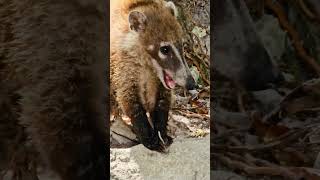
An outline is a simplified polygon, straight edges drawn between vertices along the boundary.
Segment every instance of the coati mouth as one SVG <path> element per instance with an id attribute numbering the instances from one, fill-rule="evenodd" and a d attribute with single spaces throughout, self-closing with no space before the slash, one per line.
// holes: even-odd
<path id="1" fill-rule="evenodd" d="M 163 71 L 163 78 L 165 83 L 164 84 L 165 87 L 170 90 L 174 88 L 176 84 L 177 83 L 173 80 L 172 76 L 168 75 L 170 74 L 168 73 L 164 70 Z"/>

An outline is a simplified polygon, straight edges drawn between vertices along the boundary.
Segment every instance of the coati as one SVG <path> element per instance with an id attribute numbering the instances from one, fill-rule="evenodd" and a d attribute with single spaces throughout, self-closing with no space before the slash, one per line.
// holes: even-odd
<path id="1" fill-rule="evenodd" d="M 186 62 L 182 55 L 183 49 L 183 30 L 177 19 L 177 10 L 174 3 L 160 0 L 111 0 L 110 41 L 111 51 L 110 64 L 111 96 L 112 104 L 117 104 L 124 114 L 130 118 L 133 126 L 133 130 L 137 136 L 138 140 L 146 147 L 152 150 L 163 152 L 172 142 L 172 138 L 167 135 L 166 129 L 168 118 L 168 114 L 171 102 L 171 93 L 177 84 L 190 90 L 196 88 L 196 83 L 193 78 Z M 150 117 L 150 123 L 146 112 Z"/>
<path id="2" fill-rule="evenodd" d="M 64 180 L 107 180 L 107 155 L 106 118 L 108 110 L 104 101 L 106 90 L 106 80 L 107 54 L 108 41 L 107 1 L 99 0 L 0 0 L 0 149 L 0 156 L 5 154 L 10 157 L 0 159 L 13 160 L 18 156 L 33 152 L 40 155 L 41 161 L 45 162 Z M 24 180 L 29 178 L 18 172 L 15 178 Z M 22 168 L 29 169 L 28 165 Z"/>

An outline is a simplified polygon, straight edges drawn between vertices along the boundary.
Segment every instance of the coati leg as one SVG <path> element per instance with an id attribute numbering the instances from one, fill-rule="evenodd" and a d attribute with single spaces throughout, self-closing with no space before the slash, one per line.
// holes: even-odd
<path id="1" fill-rule="evenodd" d="M 170 91 L 165 90 L 164 87 L 161 87 L 159 92 L 158 95 L 157 101 L 155 105 L 154 111 L 151 113 L 151 117 L 154 124 L 154 130 L 157 134 L 162 142 L 165 147 L 169 146 L 172 142 L 172 138 L 171 137 L 167 135 L 167 127 L 168 117 L 171 101 L 171 95 Z"/>
<path id="2" fill-rule="evenodd" d="M 117 100 L 122 110 L 131 120 L 133 126 L 133 130 L 136 135 L 138 139 L 143 145 L 149 149 L 159 151 L 163 151 L 163 148 L 160 143 L 161 142 L 156 131 L 155 132 L 148 121 L 148 118 L 146 114 L 146 110 L 145 110 L 141 101 L 138 94 L 134 92 L 139 92 L 136 86 L 131 88 L 129 88 L 131 93 L 125 93 L 118 95 L 117 96 Z"/>

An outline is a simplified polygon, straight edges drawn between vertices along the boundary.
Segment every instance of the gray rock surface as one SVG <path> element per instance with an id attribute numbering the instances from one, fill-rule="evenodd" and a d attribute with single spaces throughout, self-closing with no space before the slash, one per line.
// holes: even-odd
<path id="1" fill-rule="evenodd" d="M 320 169 L 320 153 L 318 153 L 317 157 L 314 163 L 314 166 L 313 167 L 317 169 Z"/>
<path id="2" fill-rule="evenodd" d="M 283 98 L 276 90 L 272 89 L 267 89 L 265 90 L 257 91 L 253 92 L 253 94 L 256 100 L 258 100 L 262 105 L 263 106 L 262 109 L 268 112 L 272 110 L 277 106 L 278 106 L 282 99 Z"/>
<path id="3" fill-rule="evenodd" d="M 153 179 L 161 180 L 210 180 L 210 140 L 209 135 L 201 139 L 196 139 L 192 138 L 188 139 L 176 139 L 170 147 L 169 149 L 169 153 L 165 154 L 160 153 L 148 150 L 143 145 L 138 145 L 131 148 L 121 149 L 112 148 L 110 154 L 111 180 L 155 180 Z"/>
<path id="4" fill-rule="evenodd" d="M 264 44 L 269 54 L 274 60 L 279 61 L 281 58 L 285 50 L 286 33 L 282 30 L 277 19 L 274 16 L 270 15 L 264 15 L 256 24 L 256 26 L 258 33 Z"/>

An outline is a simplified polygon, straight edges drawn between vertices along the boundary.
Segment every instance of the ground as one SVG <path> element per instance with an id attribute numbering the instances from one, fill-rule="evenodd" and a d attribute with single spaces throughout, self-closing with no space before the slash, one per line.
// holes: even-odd
<path id="1" fill-rule="evenodd" d="M 111 168 L 111 179 L 116 180 L 151 180 L 155 179 L 160 180 L 178 180 L 176 179 L 191 180 L 198 179 L 205 180 L 209 180 L 210 163 L 209 161 L 210 155 L 209 136 L 199 139 L 191 138 L 187 139 L 181 138 L 176 139 L 169 149 L 168 154 L 163 154 L 153 151 L 148 150 L 144 146 L 140 145 L 129 148 L 120 149 L 112 148 L 110 156 L 111 160 L 110 164 Z"/>

